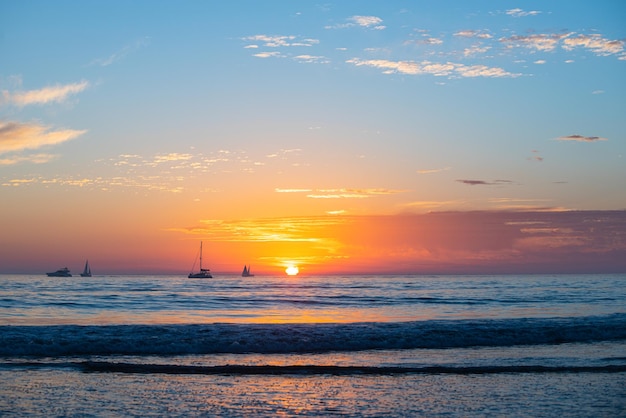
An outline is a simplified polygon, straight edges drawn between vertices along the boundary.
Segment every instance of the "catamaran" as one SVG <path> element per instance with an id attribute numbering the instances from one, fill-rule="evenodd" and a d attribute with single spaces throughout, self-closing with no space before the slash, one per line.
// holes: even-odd
<path id="1" fill-rule="evenodd" d="M 191 274 L 190 272 L 187 278 L 212 278 L 212 276 L 209 269 L 202 268 L 202 242 L 200 243 L 199 260 L 199 265 L 200 269 L 199 271 L 194 273 L 193 270 L 195 267 L 195 260 L 194 263 Z"/>
<path id="2" fill-rule="evenodd" d="M 92 277 L 92 275 L 88 260 L 86 260 L 85 266 L 83 272 L 79 275 L 82 277 Z"/>
<path id="3" fill-rule="evenodd" d="M 65 267 L 53 272 L 49 272 L 45 274 L 50 277 L 72 277 L 72 276 L 69 269 L 66 267 Z"/>
<path id="4" fill-rule="evenodd" d="M 253 274 L 252 274 L 249 266 L 244 265 L 244 267 L 242 273 L 242 277 L 252 277 L 255 275 Z"/>

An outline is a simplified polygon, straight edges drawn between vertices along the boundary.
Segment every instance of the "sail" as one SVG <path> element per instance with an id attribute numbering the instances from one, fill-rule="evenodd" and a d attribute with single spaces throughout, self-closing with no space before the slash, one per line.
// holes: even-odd
<path id="1" fill-rule="evenodd" d="M 86 260 L 85 266 L 83 271 L 81 274 L 82 277 L 91 277 L 92 275 L 88 260 Z"/>

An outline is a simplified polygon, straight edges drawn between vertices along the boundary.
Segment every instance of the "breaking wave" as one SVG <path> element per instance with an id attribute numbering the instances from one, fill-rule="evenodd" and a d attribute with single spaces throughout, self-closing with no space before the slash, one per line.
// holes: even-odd
<path id="1" fill-rule="evenodd" d="M 223 324 L 173 325 L 116 325 L 94 326 L 63 325 L 49 326 L 0 326 L 0 357 L 26 357 L 107 356 L 111 355 L 160 356 L 237 353 L 277 354 L 282 353 L 321 353 L 339 351 L 386 350 L 430 348 L 498 347 L 626 340 L 626 313 L 614 315 L 570 318 L 542 318 L 478 320 L 442 320 L 384 323 L 320 324 Z"/>

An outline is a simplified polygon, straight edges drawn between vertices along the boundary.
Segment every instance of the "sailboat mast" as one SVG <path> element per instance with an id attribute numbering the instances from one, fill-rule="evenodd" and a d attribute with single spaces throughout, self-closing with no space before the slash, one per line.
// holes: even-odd
<path id="1" fill-rule="evenodd" d="M 202 271 L 202 242 L 201 240 L 200 251 L 200 255 L 199 259 L 200 267 L 200 271 Z"/>

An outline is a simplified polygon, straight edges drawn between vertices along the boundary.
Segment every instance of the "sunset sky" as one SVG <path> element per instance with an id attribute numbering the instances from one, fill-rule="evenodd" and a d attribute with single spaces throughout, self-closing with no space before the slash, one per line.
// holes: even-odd
<path id="1" fill-rule="evenodd" d="M 189 273 L 202 240 L 205 262 L 215 275 L 239 272 L 248 263 L 255 273 L 277 274 L 293 263 L 304 273 L 497 273 L 626 271 L 626 1 L 223 1 L 32 1 L 4 0 L 0 2 L 0 273 L 43 273 L 67 266 L 77 275 L 88 258 L 95 273 Z"/>

